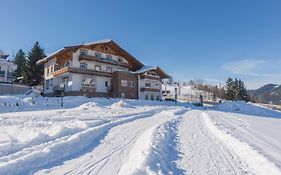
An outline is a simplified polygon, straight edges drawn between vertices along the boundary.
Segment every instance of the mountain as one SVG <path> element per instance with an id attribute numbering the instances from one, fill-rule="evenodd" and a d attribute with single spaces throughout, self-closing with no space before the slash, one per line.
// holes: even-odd
<path id="1" fill-rule="evenodd" d="M 248 91 L 250 96 L 251 96 L 251 99 L 257 102 L 265 103 L 280 104 L 281 104 L 281 85 L 275 84 L 267 84 L 255 90 L 250 90 Z"/>

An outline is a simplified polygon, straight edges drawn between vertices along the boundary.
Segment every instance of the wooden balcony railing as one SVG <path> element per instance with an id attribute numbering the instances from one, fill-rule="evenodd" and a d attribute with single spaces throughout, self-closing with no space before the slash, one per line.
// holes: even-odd
<path id="1" fill-rule="evenodd" d="M 122 62 L 118 62 L 118 61 L 105 58 L 98 58 L 95 56 L 93 56 L 82 54 L 79 57 L 79 61 L 83 60 L 94 61 L 107 64 L 115 65 L 124 67 L 128 68 L 129 66 L 129 64 Z"/>
<path id="2" fill-rule="evenodd" d="M 160 88 L 148 87 L 144 87 L 139 89 L 141 90 L 139 91 L 143 91 L 156 92 L 160 92 L 161 91 Z"/>
<path id="3" fill-rule="evenodd" d="M 75 68 L 67 67 L 63 67 L 65 68 L 62 68 L 56 71 L 54 71 L 53 76 L 58 76 L 65 73 L 76 73 L 80 74 L 95 75 L 110 77 L 112 77 L 112 73 L 109 72 L 97 71 L 89 69 Z"/>

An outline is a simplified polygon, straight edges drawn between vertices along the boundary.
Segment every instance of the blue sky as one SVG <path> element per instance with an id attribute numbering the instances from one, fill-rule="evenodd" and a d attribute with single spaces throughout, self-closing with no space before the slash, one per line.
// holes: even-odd
<path id="1" fill-rule="evenodd" d="M 113 39 L 128 51 L 147 65 L 158 65 L 177 80 L 185 81 L 193 79 L 201 79 L 211 82 L 224 82 L 227 77 L 238 77 L 245 81 L 248 88 L 255 88 L 267 83 L 281 83 L 281 0 L 184 0 L 180 1 L 162 0 L 139 1 L 125 0 L 103 0 L 99 1 L 91 0 L 74 1 L 70 0 L 47 0 L 43 1 L 33 0 L 10 0 L 0 2 L 1 9 L 0 22 L 0 48 L 12 55 L 21 48 L 27 51 L 31 48 L 35 41 L 39 41 L 47 54 L 51 53 L 66 45 L 74 44 L 107 38 Z"/>

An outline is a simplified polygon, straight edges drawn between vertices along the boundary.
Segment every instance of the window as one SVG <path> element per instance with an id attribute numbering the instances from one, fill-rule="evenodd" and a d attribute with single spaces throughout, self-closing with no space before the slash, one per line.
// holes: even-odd
<path id="1" fill-rule="evenodd" d="M 106 72 L 110 72 L 111 73 L 112 72 L 112 68 L 108 67 L 106 68 Z"/>
<path id="2" fill-rule="evenodd" d="M 95 52 L 95 57 L 100 58 L 101 58 L 101 53 L 97 52 Z"/>
<path id="3" fill-rule="evenodd" d="M 49 67 L 47 67 L 47 77 L 49 74 Z"/>
<path id="4" fill-rule="evenodd" d="M 49 80 L 46 80 L 46 89 L 49 89 Z"/>
<path id="5" fill-rule="evenodd" d="M 160 88 L 160 86 L 157 82 L 155 85 L 156 88 Z"/>
<path id="6" fill-rule="evenodd" d="M 128 84 L 129 87 L 135 87 L 135 82 L 133 81 L 129 81 Z"/>
<path id="7" fill-rule="evenodd" d="M 148 97 L 147 93 L 145 99 L 148 100 L 149 99 L 149 95 Z"/>
<path id="8" fill-rule="evenodd" d="M 151 95 L 151 100 L 154 100 L 154 95 Z"/>
<path id="9" fill-rule="evenodd" d="M 101 71 L 101 66 L 97 66 L 96 64 L 95 69 L 95 71 Z"/>
<path id="10" fill-rule="evenodd" d="M 156 96 L 156 100 L 160 100 L 159 96 Z"/>
<path id="11" fill-rule="evenodd" d="M 151 87 L 151 83 L 145 83 L 146 88 L 147 87 Z"/>
<path id="12" fill-rule="evenodd" d="M 80 63 L 80 68 L 83 69 L 87 69 L 87 64 L 85 63 Z"/>
<path id="13" fill-rule="evenodd" d="M 87 55 L 87 50 L 83 49 L 80 50 L 80 55 Z"/>
<path id="14" fill-rule="evenodd" d="M 105 86 L 108 87 L 108 83 L 109 82 L 105 81 Z"/>
<path id="15" fill-rule="evenodd" d="M 121 86 L 126 87 L 128 86 L 128 84 L 127 80 L 121 80 Z"/>

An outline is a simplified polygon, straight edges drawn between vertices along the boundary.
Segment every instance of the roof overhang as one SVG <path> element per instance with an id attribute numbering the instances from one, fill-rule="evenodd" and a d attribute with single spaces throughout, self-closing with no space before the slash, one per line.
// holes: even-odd
<path id="1" fill-rule="evenodd" d="M 137 59 L 125 50 L 114 41 L 109 39 L 107 39 L 105 40 L 95 41 L 93 42 L 82 44 L 70 46 L 67 46 L 59 50 L 44 58 L 38 61 L 37 60 L 37 64 L 44 64 L 50 60 L 58 56 L 70 51 L 76 51 L 77 49 L 84 48 L 90 48 L 95 46 L 96 45 L 101 44 L 105 44 L 111 47 L 119 52 L 121 56 L 128 60 L 130 63 L 134 64 L 136 68 L 134 69 L 139 69 L 145 65 L 142 63 Z"/>
<path id="2" fill-rule="evenodd" d="M 132 72 L 136 74 L 140 74 L 150 71 L 155 71 L 161 78 L 162 79 L 166 79 L 172 77 L 170 76 L 164 72 L 161 68 L 157 66 L 158 67 L 147 66 L 143 66 L 143 67 L 135 72 Z"/>

